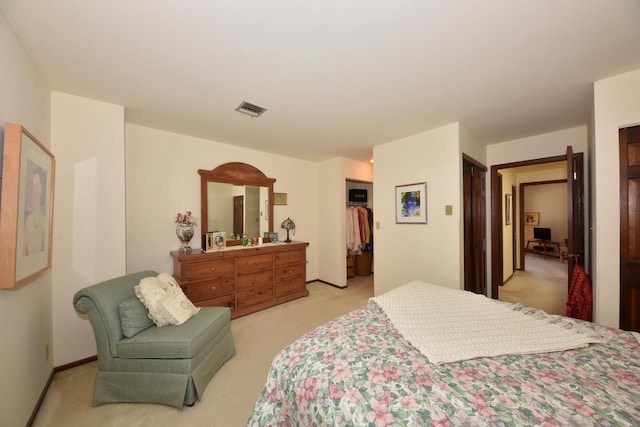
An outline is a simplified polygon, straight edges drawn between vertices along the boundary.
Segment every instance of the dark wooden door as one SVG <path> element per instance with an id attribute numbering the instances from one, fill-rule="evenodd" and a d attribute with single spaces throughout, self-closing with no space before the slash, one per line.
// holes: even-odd
<path id="1" fill-rule="evenodd" d="M 463 189 L 464 233 L 464 289 L 481 294 L 487 295 L 486 276 L 486 213 L 486 201 L 485 182 L 486 168 L 468 159 L 463 159 Z"/>
<path id="2" fill-rule="evenodd" d="M 640 233 L 638 229 L 640 225 L 640 126 L 639 126 L 619 130 L 620 166 L 620 301 L 620 328 L 640 332 Z"/>
<path id="3" fill-rule="evenodd" d="M 234 206 L 233 211 L 233 232 L 236 236 L 241 236 L 244 232 L 244 196 L 234 196 L 233 199 Z"/>

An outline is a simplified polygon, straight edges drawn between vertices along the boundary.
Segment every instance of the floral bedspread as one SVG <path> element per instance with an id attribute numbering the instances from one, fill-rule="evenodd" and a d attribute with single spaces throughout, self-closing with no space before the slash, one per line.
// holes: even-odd
<path id="1" fill-rule="evenodd" d="M 508 304 L 515 310 L 556 323 L 580 333 L 599 336 L 606 342 L 575 350 L 532 355 L 512 355 L 463 361 L 436 366 L 405 341 L 374 302 L 369 302 L 368 306 L 347 314 L 306 334 L 280 352 L 274 360 L 265 385 L 247 425 L 252 427 L 275 426 L 457 426 L 586 425 L 609 426 L 640 426 L 640 344 L 631 333 L 560 316 L 551 316 L 539 310 Z"/>

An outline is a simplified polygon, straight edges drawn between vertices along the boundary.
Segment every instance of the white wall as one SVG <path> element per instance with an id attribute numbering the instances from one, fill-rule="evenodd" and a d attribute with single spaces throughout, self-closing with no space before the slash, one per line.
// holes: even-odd
<path id="1" fill-rule="evenodd" d="M 619 128 L 640 124 L 640 70 L 631 72 L 596 82 L 594 86 L 594 108 L 595 150 L 591 159 L 596 171 L 592 178 L 598 198 L 593 205 L 594 253 L 594 267 L 592 273 L 594 278 L 595 322 L 612 327 L 619 327 L 620 267 L 620 218 L 619 181 L 620 177 L 618 135 Z"/>
<path id="2" fill-rule="evenodd" d="M 86 317 L 76 313 L 71 303 L 76 290 L 126 273 L 125 256 L 124 135 L 124 107 L 57 92 L 52 93 L 52 148 L 57 160 L 54 218 L 53 287 L 54 362 L 56 366 L 76 361 L 96 354 L 94 334 Z"/>
<path id="3" fill-rule="evenodd" d="M 267 177 L 275 178 L 274 191 L 288 194 L 286 206 L 274 206 L 274 231 L 279 232 L 283 241 L 287 231 L 280 228 L 281 222 L 289 216 L 297 224 L 294 239 L 311 243 L 307 249 L 307 280 L 318 279 L 319 262 L 318 209 L 318 169 L 315 163 L 201 139 L 131 124 L 126 124 L 126 173 L 127 271 L 132 272 L 149 269 L 172 273 L 173 265 L 169 252 L 179 248 L 179 242 L 176 236 L 174 218 L 176 213 L 191 210 L 200 221 L 200 177 L 197 172 L 198 168 L 210 170 L 224 163 L 238 161 L 250 164 L 261 170 Z M 200 235 L 201 225 L 199 221 L 190 246 L 195 249 L 201 247 Z"/>
<path id="4" fill-rule="evenodd" d="M 460 153 L 468 156 L 479 163 L 486 166 L 487 159 L 486 152 L 486 146 L 482 143 L 467 129 L 460 123 L 459 130 L 459 135 Z"/>
<path id="5" fill-rule="evenodd" d="M 347 287 L 346 268 L 346 180 L 350 179 L 373 182 L 373 170 L 371 164 L 343 158 L 334 158 L 318 163 L 318 172 L 319 190 L 317 196 L 320 202 L 318 219 L 321 238 L 319 242 L 320 254 L 320 262 L 319 279 L 336 286 L 341 287 Z"/>
<path id="6" fill-rule="evenodd" d="M 461 199 L 462 161 L 460 151 L 458 123 L 454 123 L 443 127 L 374 147 L 374 207 L 375 221 L 380 222 L 381 228 L 375 230 L 374 285 L 376 295 L 380 294 L 412 280 L 421 280 L 462 290 Z M 395 224 L 395 189 L 397 185 L 411 184 L 427 181 L 427 198 L 428 224 Z M 453 215 L 445 216 L 445 205 L 453 205 Z"/>
<path id="7" fill-rule="evenodd" d="M 0 354 L 0 426 L 20 426 L 26 424 L 47 382 L 53 368 L 53 331 L 51 323 L 52 274 L 50 270 L 35 280 L 15 290 L 0 290 L 0 342 L 3 346 Z M 0 81 L 2 88 L 0 99 L 0 154 L 4 135 L 4 124 L 8 122 L 21 124 L 50 149 L 50 94 L 46 84 L 23 50 L 4 17 L 0 14 Z M 57 249 L 54 244 L 53 251 Z"/>

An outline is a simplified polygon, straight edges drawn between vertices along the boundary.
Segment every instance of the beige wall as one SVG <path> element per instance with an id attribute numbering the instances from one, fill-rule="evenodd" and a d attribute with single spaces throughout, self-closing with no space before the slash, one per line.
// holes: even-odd
<path id="1" fill-rule="evenodd" d="M 375 229 L 375 294 L 382 293 L 412 280 L 421 280 L 448 287 L 461 288 L 462 267 L 461 236 L 461 160 L 458 123 L 446 126 L 374 147 L 374 207 L 375 221 L 380 223 L 380 229 Z M 428 224 L 395 224 L 395 186 L 420 182 L 427 182 Z M 453 205 L 453 215 L 445 215 L 445 205 Z"/>
<path id="2" fill-rule="evenodd" d="M 57 156 L 55 205 L 54 212 L 54 248 L 53 252 L 54 278 L 53 282 L 54 361 L 56 366 L 76 361 L 96 354 L 94 335 L 89 322 L 86 318 L 75 313 L 71 302 L 75 292 L 83 287 L 126 273 L 124 170 L 124 107 L 57 92 L 52 93 L 52 147 Z"/>
<path id="3" fill-rule="evenodd" d="M 567 185 L 564 183 L 549 184 L 526 186 L 524 198 L 525 202 L 524 209 L 525 212 L 539 212 L 539 223 L 538 227 L 551 228 L 551 237 L 553 241 L 562 242 L 568 237 L 567 230 Z M 524 237 L 525 241 L 534 239 L 533 234 L 534 226 L 524 226 Z"/>
<path id="4" fill-rule="evenodd" d="M 0 354 L 0 426 L 22 426 L 26 424 L 49 377 L 53 366 L 53 329 L 51 324 L 52 312 L 52 269 L 37 279 L 15 290 L 0 290 L 0 342 L 2 346 Z M 4 136 L 4 123 L 9 122 L 21 124 L 50 149 L 50 94 L 46 84 L 23 50 L 4 17 L 0 14 L 0 81 L 2 85 L 0 100 L 0 147 Z"/>
<path id="5" fill-rule="evenodd" d="M 176 213 L 191 210 L 200 220 L 200 178 L 197 169 L 212 169 L 226 162 L 238 161 L 251 164 L 259 169 L 268 177 L 275 178 L 274 191 L 288 194 L 288 204 L 284 206 L 274 206 L 274 227 L 283 240 L 287 232 L 279 227 L 283 220 L 290 217 L 296 224 L 295 240 L 308 241 L 310 245 L 307 250 L 307 280 L 317 279 L 319 273 L 318 244 L 318 166 L 314 163 L 290 158 L 131 124 L 126 124 L 126 174 L 127 272 L 149 269 L 164 272 L 173 272 L 173 264 L 169 252 L 179 248 L 179 242 L 176 236 L 174 218 Z M 201 247 L 200 236 L 201 225 L 199 221 L 191 245 L 193 249 Z"/>
<path id="6" fill-rule="evenodd" d="M 618 130 L 623 127 L 640 124 L 640 69 L 632 72 L 596 82 L 594 86 L 594 127 L 595 131 L 594 152 L 591 160 L 596 171 L 593 177 L 594 188 L 597 198 L 593 205 L 593 222 L 594 266 L 593 270 L 595 297 L 595 322 L 614 327 L 619 327 L 620 272 L 620 243 L 619 232 L 620 216 L 619 199 L 620 187 L 619 180 L 620 174 L 619 161 Z"/>

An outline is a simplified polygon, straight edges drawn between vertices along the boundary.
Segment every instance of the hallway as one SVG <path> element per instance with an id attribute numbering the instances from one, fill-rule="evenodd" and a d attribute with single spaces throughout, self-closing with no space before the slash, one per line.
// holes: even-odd
<path id="1" fill-rule="evenodd" d="M 566 305 L 568 289 L 567 278 L 567 262 L 561 262 L 556 258 L 549 258 L 545 260 L 542 256 L 533 254 L 526 254 L 526 271 L 517 270 L 511 278 L 504 286 L 499 287 L 499 301 L 518 302 L 524 305 L 539 308 L 550 314 L 566 314 Z"/>

